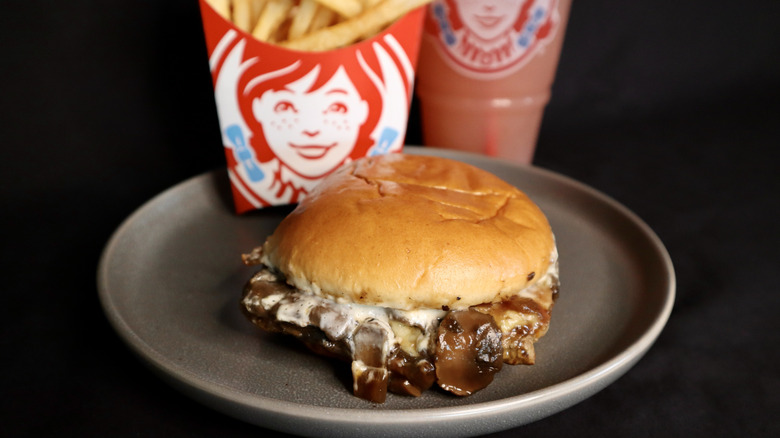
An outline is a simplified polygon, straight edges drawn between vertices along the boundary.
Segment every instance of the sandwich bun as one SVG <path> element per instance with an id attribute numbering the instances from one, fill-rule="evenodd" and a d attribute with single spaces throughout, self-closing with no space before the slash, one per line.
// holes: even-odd
<path id="1" fill-rule="evenodd" d="M 281 272 L 289 283 L 301 290 L 338 302 L 372 305 L 404 310 L 431 309 L 463 309 L 485 303 L 497 303 L 514 296 L 540 279 L 550 266 L 555 243 L 551 228 L 543 212 L 523 192 L 490 173 L 459 161 L 422 155 L 391 154 L 361 159 L 347 164 L 327 178 L 286 217 L 263 245 L 263 263 Z"/>

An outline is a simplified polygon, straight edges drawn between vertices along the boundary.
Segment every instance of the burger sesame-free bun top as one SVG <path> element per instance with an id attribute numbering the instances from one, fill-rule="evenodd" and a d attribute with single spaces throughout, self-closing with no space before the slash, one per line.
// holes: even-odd
<path id="1" fill-rule="evenodd" d="M 329 176 L 285 218 L 264 245 L 264 261 L 282 272 L 289 282 L 300 289 L 339 301 L 409 310 L 446 307 L 458 309 L 482 303 L 497 302 L 513 295 L 538 280 L 547 270 L 555 243 L 549 223 L 543 213 L 524 193 L 490 173 L 459 161 L 419 155 L 392 154 L 355 160 Z"/>

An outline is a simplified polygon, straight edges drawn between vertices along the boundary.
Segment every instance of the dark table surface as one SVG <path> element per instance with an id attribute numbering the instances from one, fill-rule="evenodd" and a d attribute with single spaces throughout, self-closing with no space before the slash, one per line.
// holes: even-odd
<path id="1" fill-rule="evenodd" d="M 738 3 L 723 0 L 672 2 L 575 1 L 552 101 L 546 113 L 535 164 L 579 180 L 613 197 L 643 218 L 667 246 L 677 273 L 677 299 L 668 325 L 647 355 L 618 381 L 585 401 L 548 418 L 492 436 L 780 436 L 780 317 L 778 148 L 780 144 L 780 1 L 766 0 Z M 122 220 L 145 201 L 176 183 L 224 164 L 196 1 L 72 1 L 64 2 L 4 2 L 0 9 L 0 139 L 1 244 L 0 335 L 3 353 L 0 362 L 0 433 L 4 436 L 269 436 L 273 433 L 208 409 L 169 387 L 132 355 L 107 322 L 97 297 L 95 271 L 104 244 Z M 407 138 L 409 145 L 422 142 L 415 102 Z"/>

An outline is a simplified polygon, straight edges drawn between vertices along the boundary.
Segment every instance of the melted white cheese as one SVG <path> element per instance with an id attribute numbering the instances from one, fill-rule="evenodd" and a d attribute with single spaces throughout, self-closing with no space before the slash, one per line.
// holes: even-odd
<path id="1" fill-rule="evenodd" d="M 303 327 L 313 325 L 311 318 L 312 309 L 325 306 L 329 311 L 320 312 L 318 327 L 327 335 L 333 339 L 349 338 L 351 351 L 355 348 L 351 336 L 360 325 L 367 321 L 372 320 L 378 323 L 386 333 L 385 340 L 382 350 L 385 357 L 395 345 L 399 345 L 410 354 L 415 350 L 419 352 L 430 348 L 430 342 L 441 320 L 448 312 L 437 309 L 421 309 L 408 311 L 375 306 L 341 302 L 328 299 L 311 292 L 321 292 L 316 285 L 298 293 L 294 300 L 285 300 L 286 294 L 274 294 L 261 299 L 261 305 L 267 312 L 278 304 L 277 313 L 277 320 Z M 524 297 L 539 301 L 542 295 L 541 289 L 550 288 L 558 276 L 558 253 L 555 245 L 550 256 L 550 262 L 547 270 L 541 278 L 531 286 L 518 292 L 518 296 Z M 524 321 L 514 318 L 506 318 L 506 321 L 497 321 L 502 330 L 506 332 Z M 420 331 L 401 329 L 402 325 L 417 327 Z M 539 303 L 548 307 L 552 303 Z"/>

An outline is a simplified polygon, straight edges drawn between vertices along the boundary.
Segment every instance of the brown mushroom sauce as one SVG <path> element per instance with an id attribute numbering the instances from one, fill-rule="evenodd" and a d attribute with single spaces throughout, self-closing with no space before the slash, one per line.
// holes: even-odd
<path id="1" fill-rule="evenodd" d="M 435 383 L 443 389 L 457 395 L 469 395 L 489 385 L 503 364 L 534 364 L 533 343 L 547 331 L 552 304 L 557 294 L 557 277 L 553 277 L 549 287 L 539 288 L 540 303 L 528 297 L 516 297 L 500 303 L 474 306 L 466 310 L 406 312 L 378 307 L 343 304 L 299 291 L 286 283 L 282 275 L 263 267 L 245 286 L 241 308 L 250 321 L 266 331 L 293 335 L 316 353 L 352 362 L 353 388 L 355 396 L 377 403 L 383 403 L 388 392 L 418 397 Z"/>

